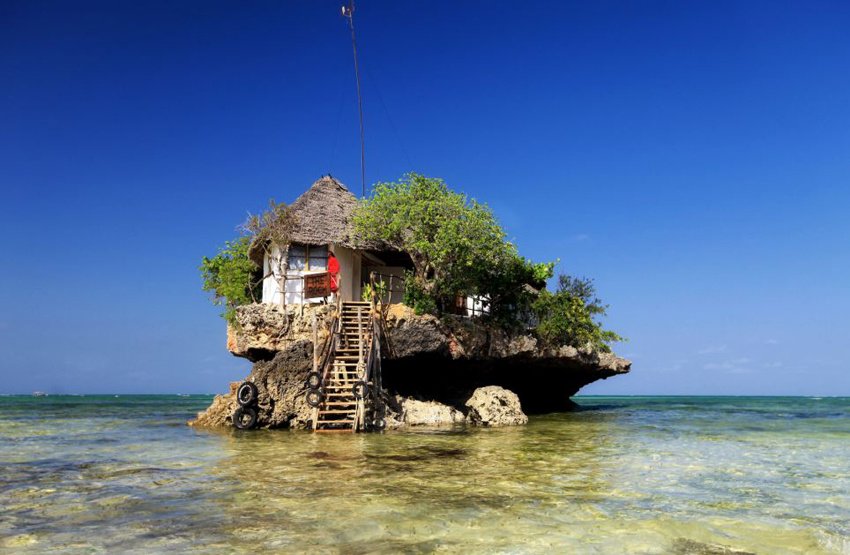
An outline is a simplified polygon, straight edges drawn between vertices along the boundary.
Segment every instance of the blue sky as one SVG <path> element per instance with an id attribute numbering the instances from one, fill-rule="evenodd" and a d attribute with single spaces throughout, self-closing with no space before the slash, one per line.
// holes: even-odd
<path id="1" fill-rule="evenodd" d="M 595 278 L 601 297 L 611 305 L 606 324 L 630 339 L 616 350 L 634 361 L 632 374 L 591 385 L 586 394 L 850 394 L 850 5 L 842 2 L 382 2 L 361 0 L 356 15 L 366 113 L 368 181 L 393 180 L 410 170 L 444 178 L 451 186 L 491 205 L 524 254 L 538 260 L 560 258 L 559 271 Z M 247 374 L 249 364 L 226 353 L 224 325 L 200 288 L 198 261 L 234 235 L 234 227 L 271 197 L 288 202 L 328 171 L 359 191 L 358 127 L 349 34 L 337 2 L 5 2 L 0 5 L 0 230 L 4 239 L 0 255 L 0 392 L 217 392 Z"/>

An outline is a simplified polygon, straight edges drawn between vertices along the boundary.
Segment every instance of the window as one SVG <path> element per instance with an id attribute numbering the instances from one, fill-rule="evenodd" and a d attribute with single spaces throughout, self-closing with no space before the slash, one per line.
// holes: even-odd
<path id="1" fill-rule="evenodd" d="M 309 246 L 307 255 L 308 267 L 307 269 L 311 271 L 322 271 L 327 269 L 328 250 L 326 245 L 310 247 Z"/>
<path id="2" fill-rule="evenodd" d="M 304 245 L 291 244 L 289 248 L 288 256 L 287 269 L 297 271 L 304 270 L 306 266 L 306 257 L 307 247 Z"/>
<path id="3" fill-rule="evenodd" d="M 287 269 L 294 271 L 322 271 L 327 269 L 328 250 L 326 245 L 316 246 L 311 246 L 300 244 L 291 244 L 289 249 Z"/>

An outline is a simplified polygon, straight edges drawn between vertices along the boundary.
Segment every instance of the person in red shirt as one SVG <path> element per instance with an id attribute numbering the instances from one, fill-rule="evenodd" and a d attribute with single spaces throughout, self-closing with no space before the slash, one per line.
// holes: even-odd
<path id="1" fill-rule="evenodd" d="M 330 282 L 330 291 L 333 293 L 337 293 L 339 288 L 339 281 L 340 265 L 333 251 L 328 250 L 328 256 L 327 271 L 328 271 Z"/>

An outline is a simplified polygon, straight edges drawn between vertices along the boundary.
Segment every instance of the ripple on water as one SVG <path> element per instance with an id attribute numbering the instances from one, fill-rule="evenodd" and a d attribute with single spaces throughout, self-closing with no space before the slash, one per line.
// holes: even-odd
<path id="1" fill-rule="evenodd" d="M 370 553 L 495 552 L 530 553 L 848 553 L 850 498 L 850 408 L 846 399 L 612 398 L 583 400 L 586 411 L 533 418 L 527 427 L 491 430 L 448 429 L 352 436 L 278 432 L 237 433 L 196 431 L 182 424 L 210 400 L 206 397 L 41 399 L 37 400 L 0 398 L 0 496 L 0 547 L 20 553 L 137 551 Z"/>

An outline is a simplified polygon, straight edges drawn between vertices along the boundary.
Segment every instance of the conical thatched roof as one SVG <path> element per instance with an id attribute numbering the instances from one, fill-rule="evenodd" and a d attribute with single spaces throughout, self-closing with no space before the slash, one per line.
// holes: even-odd
<path id="1" fill-rule="evenodd" d="M 294 228 L 290 236 L 292 242 L 313 245 L 323 245 L 332 243 L 352 248 L 374 248 L 379 245 L 366 244 L 353 238 L 352 217 L 359 201 L 342 183 L 330 176 L 324 176 L 313 183 L 311 187 L 294 201 L 290 206 L 291 213 L 294 219 Z M 262 264 L 262 244 L 251 244 L 249 255 L 257 264 Z"/>

